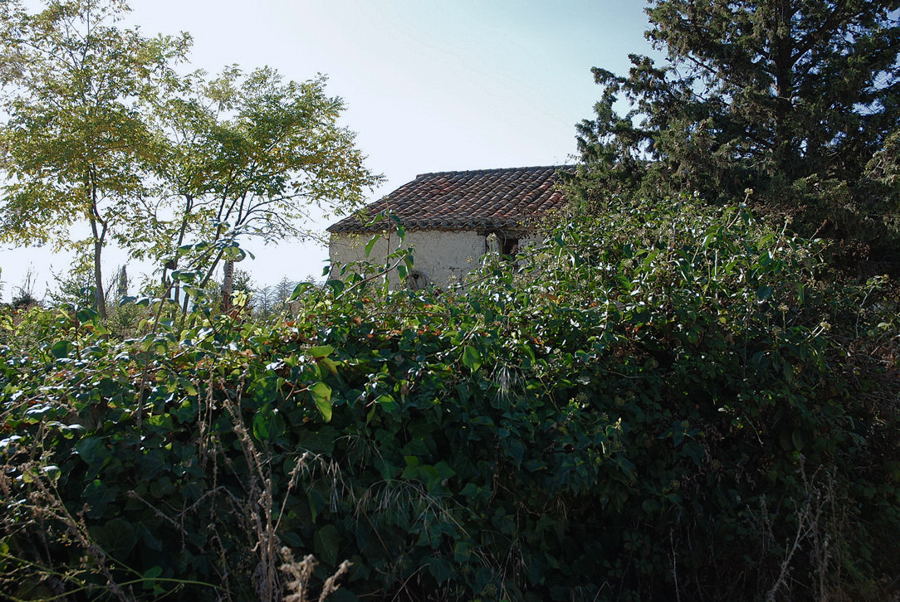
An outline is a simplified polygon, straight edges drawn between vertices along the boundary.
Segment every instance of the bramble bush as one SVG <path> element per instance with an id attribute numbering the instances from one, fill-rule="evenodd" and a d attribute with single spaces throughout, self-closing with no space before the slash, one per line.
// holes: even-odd
<path id="1" fill-rule="evenodd" d="M 740 207 L 712 208 L 684 199 L 658 204 L 610 204 L 600 217 L 575 216 L 549 231 L 545 243 L 514 259 L 490 256 L 464 289 L 388 292 L 363 274 L 299 289 L 290 320 L 266 323 L 240 315 L 196 315 L 186 322 L 162 320 L 131 338 L 112 337 L 91 310 L 35 310 L 4 322 L 0 350 L 0 489 L 4 504 L 0 534 L 0 589 L 19 599 L 78 598 L 279 599 L 288 590 L 295 598 L 424 600 L 877 599 L 889 594 L 897 558 L 899 467 L 897 452 L 896 298 L 883 278 L 859 286 L 831 276 L 820 260 L 821 246 L 764 225 Z"/>

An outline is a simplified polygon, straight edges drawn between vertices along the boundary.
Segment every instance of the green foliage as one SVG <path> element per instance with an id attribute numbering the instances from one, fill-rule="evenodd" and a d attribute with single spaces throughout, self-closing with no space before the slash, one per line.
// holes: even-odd
<path id="1" fill-rule="evenodd" d="M 212 79 L 200 71 L 178 75 L 173 66 L 186 58 L 190 36 L 150 38 L 120 23 L 129 8 L 122 0 L 46 0 L 36 13 L 17 0 L 0 3 L 0 83 L 3 87 L 2 108 L 7 118 L 0 128 L 0 171 L 6 180 L 0 192 L 0 240 L 20 244 L 54 244 L 90 258 L 95 308 L 106 318 L 107 312 L 102 265 L 102 251 L 112 240 L 136 259 L 151 260 L 162 274 L 160 296 L 171 296 L 187 310 L 192 287 L 205 296 L 217 266 L 224 261 L 230 268 L 249 254 L 239 246 L 249 236 L 271 242 L 312 233 L 304 226 L 312 210 L 346 212 L 360 204 L 366 191 L 381 179 L 364 167 L 364 157 L 355 144 L 355 134 L 340 124 L 343 99 L 327 94 L 324 75 L 304 82 L 285 81 L 276 70 L 266 67 L 246 72 L 233 65 Z M 78 222 L 87 222 L 91 233 L 83 240 L 73 240 L 70 231 Z M 199 273 L 190 283 L 171 276 L 175 270 Z M 234 288 L 226 281 L 221 299 L 227 307 Z"/>
<path id="2" fill-rule="evenodd" d="M 625 77 L 595 67 L 594 78 L 604 89 L 593 118 L 579 124 L 579 146 L 585 164 L 572 187 L 576 197 L 596 201 L 621 192 L 653 199 L 695 191 L 709 202 L 740 202 L 746 198 L 766 212 L 792 218 L 795 232 L 842 241 L 837 257 L 854 269 L 866 258 L 876 262 L 865 271 L 878 274 L 887 267 L 898 274 L 897 249 L 899 244 L 897 182 L 885 187 L 866 167 L 878 154 L 890 155 L 888 138 L 897 135 L 898 27 L 894 0 L 787 0 L 775 2 L 708 0 L 649 0 L 649 40 L 667 56 L 661 65 L 644 56 L 631 56 L 633 66 Z M 618 100 L 630 102 L 630 111 L 622 115 L 614 109 Z"/>
<path id="3" fill-rule="evenodd" d="M 50 303 L 54 306 L 64 306 L 68 305 L 80 307 L 91 306 L 95 298 L 95 289 L 94 280 L 90 264 L 83 258 L 74 260 L 65 272 L 53 273 L 53 287 L 46 292 Z"/>
<path id="4" fill-rule="evenodd" d="M 0 534 L 3 589 L 24 596 L 77 589 L 94 596 L 117 589 L 132 598 L 148 591 L 194 599 L 274 599 L 273 553 L 282 544 L 321 561 L 310 580 L 321 583 L 345 559 L 354 563 L 336 599 L 629 600 L 657 599 L 868 598 L 884 597 L 898 558 L 896 382 L 886 378 L 896 359 L 896 298 L 883 280 L 856 287 L 822 279 L 820 246 L 762 226 L 741 208 L 708 209 L 692 201 L 612 206 L 604 216 L 561 226 L 517 264 L 490 259 L 468 290 L 385 292 L 362 266 L 343 286 L 302 287 L 294 319 L 272 325 L 225 316 L 197 317 L 195 327 L 166 326 L 126 341 L 97 333 L 97 318 L 35 309 L 17 325 L 6 321 L 0 368 L 0 479 L 4 508 Z"/>
<path id="5" fill-rule="evenodd" d="M 4 66 L 0 78 L 4 88 L 3 111 L 8 117 L 0 129 L 0 165 L 5 181 L 0 199 L 0 240 L 22 244 L 54 243 L 59 248 L 74 249 L 93 257 L 95 306 L 102 316 L 106 314 L 101 258 L 107 240 L 125 228 L 127 209 L 144 190 L 141 168 L 157 148 L 139 109 L 139 100 L 153 94 L 168 73 L 168 65 L 182 57 L 188 37 L 147 39 L 136 29 L 115 26 L 127 9 L 123 3 L 110 0 L 48 0 L 39 12 L 31 13 L 18 1 L 4 2 L 0 8 L 0 61 Z M 82 219 L 91 226 L 87 240 L 72 240 L 70 227 Z"/>
<path id="6" fill-rule="evenodd" d="M 314 206 L 320 213 L 347 212 L 359 206 L 366 191 L 381 179 L 364 167 L 364 156 L 355 145 L 355 134 L 339 124 L 344 101 L 326 93 L 326 79 L 322 76 L 305 82 L 285 81 L 275 69 L 262 68 L 246 73 L 232 66 L 211 80 L 196 72 L 180 80 L 171 92 L 158 98 L 152 108 L 152 120 L 164 149 L 154 159 L 153 171 L 161 180 L 159 192 L 172 215 L 171 220 L 134 221 L 128 238 L 137 255 L 150 257 L 172 269 L 200 270 L 199 286 L 205 286 L 219 263 L 240 261 L 245 255 L 239 244 L 252 236 L 270 243 L 288 238 L 313 236 L 305 225 Z M 177 299 L 183 287 L 173 280 Z"/>

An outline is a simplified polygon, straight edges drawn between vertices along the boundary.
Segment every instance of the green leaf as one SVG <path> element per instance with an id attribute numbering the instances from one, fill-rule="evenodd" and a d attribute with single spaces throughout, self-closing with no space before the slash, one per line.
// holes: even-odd
<path id="1" fill-rule="evenodd" d="M 467 562 L 471 556 L 471 546 L 469 542 L 465 541 L 456 541 L 454 544 L 454 549 L 453 553 L 455 562 Z"/>
<path id="2" fill-rule="evenodd" d="M 332 525 L 326 525 L 317 530 L 314 536 L 313 543 L 316 554 L 320 560 L 332 567 L 336 566 L 337 562 L 340 543 L 340 535 L 337 529 Z"/>
<path id="3" fill-rule="evenodd" d="M 309 387 L 309 391 L 317 408 L 324 418 L 325 422 L 330 422 L 332 415 L 332 401 L 331 403 L 332 390 L 330 386 L 323 382 L 318 382 Z"/>
<path id="4" fill-rule="evenodd" d="M 185 283 L 194 283 L 200 274 L 200 272 L 196 271 L 188 271 L 176 270 L 171 273 L 172 279 Z"/>
<path id="5" fill-rule="evenodd" d="M 142 578 L 145 580 L 143 584 L 143 589 L 153 591 L 158 594 L 162 594 L 164 590 L 156 583 L 156 578 L 163 574 L 163 570 L 161 566 L 155 565 L 143 573 Z"/>
<path id="6" fill-rule="evenodd" d="M 55 482 L 59 479 L 61 472 L 59 467 L 55 465 L 49 465 L 41 468 L 41 472 Z"/>
<path id="7" fill-rule="evenodd" d="M 78 321 L 83 323 L 86 322 L 91 322 L 97 318 L 98 314 L 94 309 L 90 308 L 82 308 L 77 311 L 75 316 Z"/>
<path id="8" fill-rule="evenodd" d="M 315 287 L 311 282 L 301 282 L 296 285 L 288 299 L 290 301 L 296 300 L 304 294 L 307 291 Z"/>
<path id="9" fill-rule="evenodd" d="M 328 454 L 332 453 L 338 434 L 336 430 L 328 426 L 323 426 L 317 431 L 311 428 L 306 428 L 298 429 L 291 434 L 295 434 L 298 447 L 304 449 L 317 453 Z"/>
<path id="10" fill-rule="evenodd" d="M 272 416 L 267 405 L 264 408 L 255 414 L 252 424 L 252 429 L 254 437 L 259 440 L 268 440 L 270 436 L 269 425 L 269 418 Z"/>
<path id="11" fill-rule="evenodd" d="M 392 212 L 388 214 L 389 219 L 395 223 L 398 238 L 402 241 L 404 240 L 406 231 L 402 223 L 400 218 L 394 213 Z"/>
<path id="12" fill-rule="evenodd" d="M 243 260 L 247 256 L 247 252 L 235 244 L 224 248 L 222 254 L 222 259 L 226 261 L 231 261 L 238 262 Z"/>
<path id="13" fill-rule="evenodd" d="M 83 498 L 89 507 L 88 516 L 91 518 L 99 518 L 104 514 L 108 506 L 116 500 L 119 490 L 115 485 L 105 483 L 100 479 L 95 479 L 83 489 Z"/>
<path id="14" fill-rule="evenodd" d="M 449 563 L 444 559 L 440 557 L 434 557 L 429 562 L 429 571 L 436 581 L 440 584 L 450 579 L 455 574 Z"/>
<path id="15" fill-rule="evenodd" d="M 319 360 L 319 364 L 325 367 L 331 374 L 337 376 L 338 372 L 337 368 L 338 364 L 332 360 L 326 357 Z"/>
<path id="16" fill-rule="evenodd" d="M 132 523 L 122 518 L 114 518 L 101 526 L 97 526 L 90 528 L 90 532 L 105 552 L 109 553 L 115 558 L 126 558 L 138 541 L 138 535 Z"/>
<path id="17" fill-rule="evenodd" d="M 336 279 L 331 279 L 326 281 L 325 285 L 332 289 L 334 295 L 340 294 L 344 290 L 345 286 L 344 282 L 340 280 Z"/>
<path id="18" fill-rule="evenodd" d="M 387 394 L 384 394 L 375 399 L 375 403 L 383 407 L 386 411 L 391 412 L 395 411 L 398 407 L 397 403 L 391 395 Z"/>
<path id="19" fill-rule="evenodd" d="M 157 565 L 152 567 L 144 572 L 142 576 L 145 579 L 154 579 L 162 575 L 163 571 L 162 567 Z"/>
<path id="20" fill-rule="evenodd" d="M 56 359 L 67 357 L 74 348 L 74 345 L 69 341 L 58 341 L 50 347 L 50 352 Z"/>
<path id="21" fill-rule="evenodd" d="M 482 358 L 480 352 L 475 348 L 471 346 L 466 346 L 463 351 L 462 360 L 463 364 L 473 372 L 477 372 L 482 364 Z"/>
<path id="22" fill-rule="evenodd" d="M 75 445 L 75 449 L 78 454 L 87 464 L 92 465 L 98 464 L 108 456 L 109 452 L 101 439 L 96 437 L 88 437 L 81 440 Z"/>
<path id="23" fill-rule="evenodd" d="M 307 353 L 315 359 L 322 358 L 326 357 L 330 355 L 334 352 L 334 347 L 327 345 L 322 346 L 316 346 L 311 348 L 307 350 Z"/>
<path id="24" fill-rule="evenodd" d="M 381 234 L 377 234 L 372 236 L 366 244 L 364 250 L 366 259 L 370 256 L 372 250 L 377 242 L 381 238 Z"/>

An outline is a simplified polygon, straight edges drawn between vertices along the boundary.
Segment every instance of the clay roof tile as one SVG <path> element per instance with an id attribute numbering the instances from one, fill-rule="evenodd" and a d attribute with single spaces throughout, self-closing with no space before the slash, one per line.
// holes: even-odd
<path id="1" fill-rule="evenodd" d="M 421 174 L 381 199 L 369 205 L 357 214 L 341 220 L 328 228 L 329 232 L 356 232 L 375 231 L 384 227 L 384 222 L 370 224 L 371 218 L 388 211 L 393 212 L 408 229 L 445 229 L 456 230 L 471 229 L 510 228 L 563 206 L 565 202 L 563 194 L 555 188 L 559 172 L 574 170 L 568 166 L 547 166 L 432 173 Z"/>

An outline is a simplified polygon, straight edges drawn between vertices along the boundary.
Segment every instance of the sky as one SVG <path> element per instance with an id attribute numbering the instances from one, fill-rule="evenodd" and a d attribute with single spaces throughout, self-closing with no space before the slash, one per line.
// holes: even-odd
<path id="1" fill-rule="evenodd" d="M 347 107 L 342 122 L 356 132 L 369 168 L 385 177 L 384 184 L 370 194 L 373 201 L 424 172 L 574 163 L 576 150 L 575 124 L 590 116 L 601 91 L 593 82 L 590 67 L 599 66 L 621 74 L 627 70 L 629 53 L 656 55 L 642 35 L 648 23 L 640 0 L 256 0 L 132 0 L 127 24 L 139 26 L 145 34 L 189 32 L 193 38 L 190 66 L 214 73 L 233 63 L 247 70 L 266 65 L 277 68 L 287 79 L 306 80 L 321 72 L 329 77 L 328 93 L 344 98 Z M 270 285 L 285 277 L 294 280 L 320 275 L 327 258 L 327 247 L 286 240 L 273 247 L 251 242 L 245 245 L 256 257 L 238 266 L 249 271 L 256 285 Z M 0 248 L 0 273 L 5 301 L 13 295 L 29 269 L 34 274 L 36 295 L 41 296 L 56 274 L 67 272 L 71 257 L 53 254 L 48 248 Z M 103 267 L 109 275 L 127 259 L 121 251 L 109 249 Z M 324 215 L 307 226 L 320 234 L 334 220 Z M 149 272 L 153 267 L 129 262 L 129 273 Z"/>

